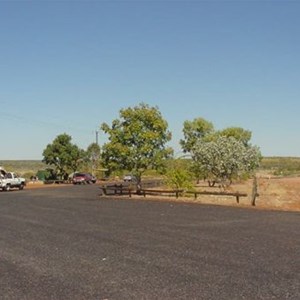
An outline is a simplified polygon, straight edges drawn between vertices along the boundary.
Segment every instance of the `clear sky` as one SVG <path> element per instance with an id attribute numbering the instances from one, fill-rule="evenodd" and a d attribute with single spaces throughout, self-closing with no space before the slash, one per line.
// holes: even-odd
<path id="1" fill-rule="evenodd" d="M 217 130 L 236 125 L 252 132 L 252 143 L 259 146 L 264 156 L 300 156 L 300 1 L 116 1 L 0 1 L 0 118 L 1 122 L 0 159 L 42 159 L 42 151 L 58 134 L 65 133 L 72 135 L 72 142 L 85 149 L 90 143 L 95 142 L 96 131 L 102 122 L 111 123 L 119 114 L 119 109 L 145 102 L 152 106 L 157 106 L 168 123 L 173 136 L 171 146 L 178 152 L 184 121 L 202 117 L 213 123 Z M 101 131 L 99 137 L 100 146 L 106 139 Z"/>

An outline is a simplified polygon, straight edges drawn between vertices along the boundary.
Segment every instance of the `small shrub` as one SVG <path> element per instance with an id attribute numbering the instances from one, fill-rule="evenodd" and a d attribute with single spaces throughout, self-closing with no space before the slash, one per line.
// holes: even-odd
<path id="1" fill-rule="evenodd" d="M 172 168 L 167 171 L 166 175 L 165 184 L 169 187 L 173 189 L 177 189 L 192 190 L 193 188 L 193 178 L 189 171 L 185 169 L 177 168 Z"/>

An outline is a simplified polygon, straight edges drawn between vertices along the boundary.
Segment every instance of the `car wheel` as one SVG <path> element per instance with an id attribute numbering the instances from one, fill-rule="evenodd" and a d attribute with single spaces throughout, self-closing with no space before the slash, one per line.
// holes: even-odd
<path id="1" fill-rule="evenodd" d="M 5 191 L 10 191 L 11 188 L 9 184 L 7 184 L 4 188 Z"/>
<path id="2" fill-rule="evenodd" d="M 24 183 L 21 183 L 19 187 L 19 190 L 23 190 L 24 188 Z"/>

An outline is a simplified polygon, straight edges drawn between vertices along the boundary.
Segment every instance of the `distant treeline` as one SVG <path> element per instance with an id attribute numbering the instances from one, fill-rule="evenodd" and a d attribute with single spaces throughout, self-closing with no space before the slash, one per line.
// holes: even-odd
<path id="1" fill-rule="evenodd" d="M 45 169 L 47 166 L 40 160 L 0 160 L 0 166 L 4 168 L 5 170 L 9 171 L 13 171 L 23 176 L 25 175 L 32 176 L 30 175 L 35 175 L 38 170 Z"/>
<path id="2" fill-rule="evenodd" d="M 300 175 L 300 157 L 263 157 L 260 168 L 262 170 L 270 170 L 275 175 L 280 175 L 284 176 L 291 175 Z M 38 170 L 42 170 L 48 167 L 40 160 L 0 160 L 0 166 L 9 171 L 14 171 L 22 175 L 35 175 Z M 188 160 L 183 160 L 182 163 L 185 167 L 189 164 Z M 170 161 L 168 165 L 173 165 Z"/>
<path id="3" fill-rule="evenodd" d="M 265 170 L 271 170 L 274 175 L 280 175 L 284 176 L 293 175 L 300 175 L 300 157 L 264 157 L 261 162 L 261 164 L 260 169 Z"/>

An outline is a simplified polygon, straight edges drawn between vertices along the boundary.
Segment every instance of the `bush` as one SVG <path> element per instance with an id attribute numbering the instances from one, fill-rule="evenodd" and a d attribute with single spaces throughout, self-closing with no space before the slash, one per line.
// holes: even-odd
<path id="1" fill-rule="evenodd" d="M 192 190 L 193 188 L 193 177 L 190 172 L 185 169 L 180 168 L 176 167 L 178 168 L 173 168 L 168 170 L 165 175 L 166 177 L 165 182 L 167 186 L 173 189 L 177 189 Z"/>

